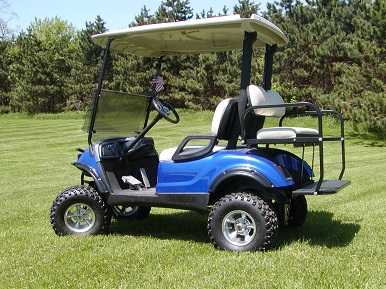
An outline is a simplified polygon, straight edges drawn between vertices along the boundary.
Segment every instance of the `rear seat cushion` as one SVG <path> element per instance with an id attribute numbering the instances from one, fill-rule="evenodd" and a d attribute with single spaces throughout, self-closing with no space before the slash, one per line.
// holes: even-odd
<path id="1" fill-rule="evenodd" d="M 297 137 L 304 136 L 312 136 L 314 137 L 319 135 L 319 134 L 318 130 L 309 128 L 293 127 L 268 127 L 270 128 L 265 128 L 261 129 L 257 132 L 256 139 L 293 139 Z"/>

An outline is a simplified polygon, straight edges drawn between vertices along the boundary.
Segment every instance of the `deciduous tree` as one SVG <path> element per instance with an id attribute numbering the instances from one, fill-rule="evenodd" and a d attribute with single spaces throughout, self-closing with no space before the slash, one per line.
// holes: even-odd
<path id="1" fill-rule="evenodd" d="M 11 66 L 10 76 L 14 84 L 12 91 L 12 97 L 10 103 L 13 108 L 18 111 L 26 111 L 31 113 L 40 112 L 55 112 L 62 111 L 66 105 L 67 97 L 65 88 L 71 68 L 69 64 L 68 60 L 74 51 L 74 41 L 75 30 L 73 26 L 62 20 L 56 17 L 56 18 L 40 20 L 36 19 L 27 30 L 27 33 L 21 33 L 17 39 L 10 53 L 13 62 Z"/>

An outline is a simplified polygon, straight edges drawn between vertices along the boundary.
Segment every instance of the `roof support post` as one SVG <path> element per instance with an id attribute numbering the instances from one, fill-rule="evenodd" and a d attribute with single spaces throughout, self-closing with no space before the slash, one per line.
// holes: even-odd
<path id="1" fill-rule="evenodd" d="M 241 78 L 241 82 L 240 89 L 246 89 L 247 87 L 250 83 L 251 69 L 251 65 L 253 49 L 253 45 L 257 38 L 257 33 L 255 32 L 245 32 L 244 36 L 243 47 L 242 65 Z"/>
<path id="2" fill-rule="evenodd" d="M 257 39 L 257 32 L 245 32 L 244 36 L 243 47 L 242 63 L 241 74 L 241 78 L 240 91 L 238 103 L 238 110 L 240 122 L 240 127 L 245 127 L 242 122 L 246 121 L 242 118 L 247 105 L 248 99 L 246 88 L 250 85 L 251 71 L 251 66 L 253 50 L 253 44 Z M 249 133 L 245 131 L 241 130 L 240 133 L 243 141 Z M 253 130 L 256 128 L 252 128 Z M 248 114 L 251 115 L 253 114 Z"/>
<path id="3" fill-rule="evenodd" d="M 265 60 L 263 77 L 263 81 L 262 86 L 266 91 L 271 89 L 271 85 L 273 70 L 273 56 L 277 49 L 277 45 L 276 44 L 271 46 L 267 44 L 266 45 Z"/>

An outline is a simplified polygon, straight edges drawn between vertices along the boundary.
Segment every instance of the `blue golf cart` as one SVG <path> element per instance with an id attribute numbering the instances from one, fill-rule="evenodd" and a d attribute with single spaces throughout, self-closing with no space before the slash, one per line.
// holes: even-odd
<path id="1" fill-rule="evenodd" d="M 206 214 L 208 218 L 207 228 L 210 240 L 216 248 L 232 251 L 245 251 L 266 250 L 273 247 L 280 227 L 300 227 L 306 219 L 307 213 L 306 195 L 334 194 L 351 182 L 342 179 L 345 168 L 344 133 L 343 118 L 337 111 L 321 109 L 309 102 L 285 103 L 280 95 L 271 88 L 273 57 L 278 47 L 287 44 L 287 38 L 281 30 L 269 21 L 256 15 L 246 18 L 231 16 L 138 26 L 94 35 L 92 40 L 105 49 L 98 87 L 95 91 L 92 106 L 86 118 L 84 128 L 88 133 L 88 148 L 84 150 L 78 149 L 80 153 L 73 165 L 81 171 L 81 184 L 64 189 L 53 202 L 50 213 L 51 225 L 57 235 L 90 235 L 108 232 L 112 217 L 127 219 L 142 219 L 148 216 L 152 207 L 160 207 L 191 210 Z M 149 132 L 162 118 L 174 124 L 179 123 L 179 115 L 172 105 L 158 96 L 159 89 L 162 85 L 161 66 L 165 56 L 221 52 L 233 50 L 242 51 L 239 95 L 222 100 L 214 111 L 210 133 L 188 135 L 173 147 L 157 152 L 155 146 L 156 137 L 147 136 Z M 155 71 L 152 77 L 152 89 L 148 96 L 104 89 L 104 78 L 110 52 L 147 57 L 155 61 Z M 333 180 L 324 179 L 324 147 L 327 142 L 338 142 L 341 150 L 341 173 Z M 265 49 L 265 60 L 263 78 L 260 85 L 250 83 L 253 49 Z M 323 132 L 323 120 L 328 115 L 337 119 L 340 126 L 338 136 L 325 136 Z M 317 122 L 314 128 L 285 126 L 289 118 L 313 117 Z M 277 126 L 267 126 L 265 120 L 271 117 L 277 117 Z M 305 159 L 305 150 L 312 150 L 311 165 Z"/>

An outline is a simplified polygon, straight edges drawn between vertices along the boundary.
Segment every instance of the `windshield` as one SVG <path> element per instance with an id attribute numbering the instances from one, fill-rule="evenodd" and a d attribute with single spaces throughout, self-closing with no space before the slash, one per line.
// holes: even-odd
<path id="1" fill-rule="evenodd" d="M 150 98 L 150 97 L 144 95 L 132 94 L 107 90 L 101 90 L 98 105 L 93 132 L 93 141 L 118 137 L 127 137 L 136 136 L 143 128 L 146 116 L 146 112 Z M 84 131 L 89 132 L 93 106 L 93 104 L 87 114 L 82 129 Z"/>

